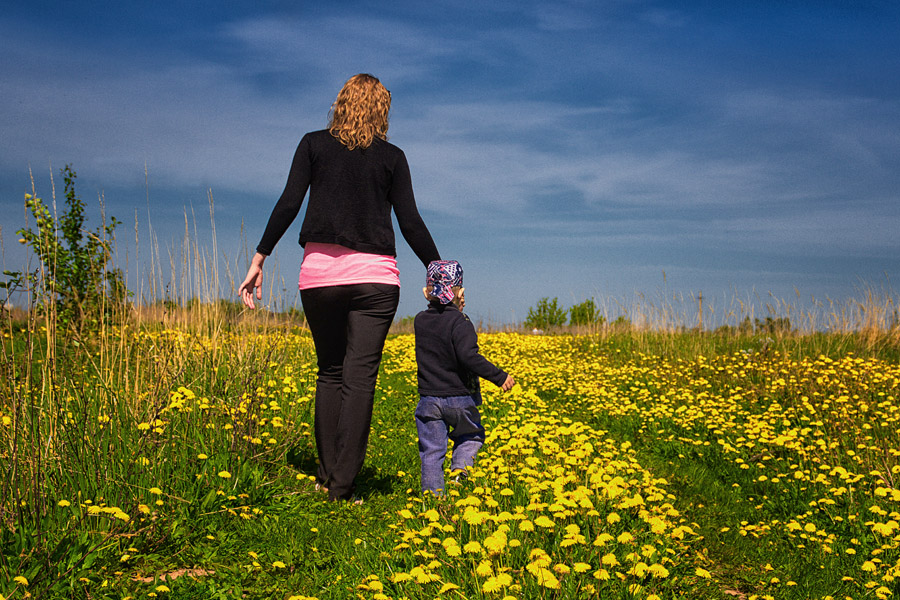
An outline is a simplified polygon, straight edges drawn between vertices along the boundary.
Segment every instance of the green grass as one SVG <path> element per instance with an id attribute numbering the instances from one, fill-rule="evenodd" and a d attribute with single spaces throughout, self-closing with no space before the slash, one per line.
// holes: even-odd
<path id="1" fill-rule="evenodd" d="M 399 511 L 438 508 L 448 520 L 456 514 L 453 503 L 430 503 L 418 498 L 418 459 L 412 413 L 417 397 L 409 343 L 384 359 L 367 460 L 358 482 L 363 505 L 332 504 L 311 485 L 315 467 L 311 403 L 315 360 L 307 333 L 257 325 L 174 330 L 151 326 L 112 329 L 93 339 L 74 340 L 32 327 L 6 327 L 3 342 L 0 466 L 3 476 L 0 509 L 0 595 L 10 598 L 140 598 L 326 598 L 375 597 L 361 586 L 373 573 L 384 579 L 417 563 L 398 549 Z M 844 423 L 831 422 L 821 405 L 807 406 L 797 400 L 804 393 L 821 402 L 839 392 L 860 395 L 867 404 L 880 393 L 896 394 L 897 381 L 877 381 L 840 372 L 821 385 L 790 362 L 822 355 L 838 359 L 849 354 L 896 364 L 896 345 L 850 336 L 783 336 L 769 342 L 755 335 L 614 333 L 534 339 L 501 334 L 482 337 L 482 349 L 546 404 L 545 412 L 585 423 L 630 446 L 643 469 L 664 480 L 684 523 L 694 524 L 699 536 L 679 558 L 688 574 L 700 566 L 714 575 L 710 586 L 672 584 L 682 597 L 728 597 L 772 594 L 776 597 L 874 596 L 859 576 L 851 583 L 840 579 L 861 560 L 844 552 L 852 537 L 869 550 L 878 545 L 868 528 L 847 518 L 874 505 L 870 478 L 832 506 L 809 507 L 829 495 L 821 485 L 790 480 L 794 471 L 841 466 L 862 474 L 866 466 L 890 472 L 900 448 L 894 423 L 878 424 L 863 432 L 863 413 L 848 414 Z M 814 453 L 772 446 L 751 448 L 736 441 L 746 422 L 760 416 L 776 400 L 791 419 L 826 419 L 820 428 L 834 444 Z M 692 401 L 659 398 L 676 390 L 697 398 L 742 395 L 731 415 L 689 421 L 673 410 Z M 797 517 L 835 534 L 834 553 L 798 552 L 799 533 L 781 529 Z M 489 429 L 500 428 L 523 407 L 498 398 L 483 407 Z M 866 439 L 884 452 L 867 449 L 850 461 L 847 451 Z M 897 544 L 879 553 L 886 565 L 897 559 Z M 524 484 L 509 501 L 528 502 Z M 592 596 L 583 586 L 566 588 L 568 594 Z M 387 585 L 387 592 L 410 595 L 409 588 Z M 467 593 L 497 598 L 475 586 Z M 772 485 L 772 475 L 782 474 L 785 485 Z M 539 597 L 564 597 L 544 588 Z M 773 576 L 796 586 L 770 584 Z M 745 357 L 734 368 L 727 357 Z M 674 411 L 653 413 L 666 405 Z"/>

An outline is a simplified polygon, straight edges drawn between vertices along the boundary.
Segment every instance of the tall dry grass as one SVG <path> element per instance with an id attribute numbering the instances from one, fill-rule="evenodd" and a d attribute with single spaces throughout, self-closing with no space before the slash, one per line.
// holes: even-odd
<path id="1" fill-rule="evenodd" d="M 527 335 L 575 335 L 615 341 L 637 349 L 668 354 L 707 354 L 738 351 L 777 349 L 790 354 L 809 353 L 833 356 L 850 352 L 875 356 L 886 353 L 891 357 L 900 357 L 900 316 L 897 296 L 893 291 L 867 286 L 861 290 L 858 297 L 839 301 L 831 299 L 802 302 L 799 292 L 794 299 L 781 299 L 773 295 L 741 297 L 735 294 L 712 297 L 700 294 L 635 294 L 629 298 L 595 298 L 601 318 L 593 324 L 556 326 L 546 331 L 534 332 L 520 324 L 475 323 L 478 329 L 487 332 L 512 331 Z M 403 324 L 391 331 L 411 332 L 409 324 Z"/>
<path id="2" fill-rule="evenodd" d="M 13 590 L 12 575 L 26 577 L 33 589 L 54 590 L 101 548 L 114 542 L 143 517 L 146 490 L 172 485 L 171 493 L 189 497 L 194 483 L 183 476 L 196 468 L 196 449 L 208 445 L 219 451 L 222 470 L 238 473 L 250 458 L 283 455 L 287 450 L 286 442 L 260 448 L 252 442 L 259 437 L 259 421 L 234 417 L 272 377 L 273 366 L 311 357 L 310 344 L 287 347 L 285 335 L 305 336 L 303 319 L 260 309 L 252 312 L 233 301 L 222 300 L 222 290 L 236 290 L 233 273 L 219 270 L 213 199 L 209 197 L 212 245 L 197 244 L 196 225 L 185 212 L 185 238 L 178 249 L 169 251 L 165 264 L 156 238 L 151 233 L 149 271 L 144 273 L 124 272 L 133 296 L 117 303 L 106 298 L 90 327 L 59 327 L 51 280 L 42 264 L 34 285 L 23 290 L 15 309 L 3 311 L 0 335 L 0 589 Z M 174 390 L 186 390 L 189 402 L 202 402 L 183 414 L 184 398 L 175 403 Z M 114 263 L 119 249 L 113 238 L 111 260 L 96 275 L 101 278 Z M 58 505 L 78 507 L 77 517 L 67 518 Z M 104 508 L 99 522 L 90 507 Z M 144 248 L 135 251 L 135 263 Z"/>

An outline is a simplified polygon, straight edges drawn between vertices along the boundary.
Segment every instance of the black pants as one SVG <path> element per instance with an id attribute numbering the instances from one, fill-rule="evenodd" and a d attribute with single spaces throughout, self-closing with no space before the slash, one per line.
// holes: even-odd
<path id="1" fill-rule="evenodd" d="M 399 302 L 399 286 L 366 283 L 301 290 L 301 300 L 316 348 L 318 371 L 315 404 L 315 433 L 319 462 L 317 477 L 319 483 L 329 488 L 331 500 L 348 499 L 352 496 L 355 478 L 363 466 L 369 435 L 377 376 L 385 340 Z"/>

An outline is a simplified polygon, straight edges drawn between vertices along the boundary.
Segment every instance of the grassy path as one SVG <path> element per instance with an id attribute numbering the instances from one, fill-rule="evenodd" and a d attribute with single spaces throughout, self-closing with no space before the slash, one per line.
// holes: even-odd
<path id="1" fill-rule="evenodd" d="M 16 402 L 0 405 L 0 456 L 7 478 L 20 484 L 16 506 L 6 497 L 0 507 L 0 594 L 4 598 L 223 598 L 260 599 L 529 598 L 759 598 L 867 598 L 887 600 L 900 575 L 900 405 L 900 369 L 895 362 L 869 358 L 744 353 L 702 354 L 667 336 L 657 350 L 635 340 L 495 334 L 482 336 L 482 349 L 522 383 L 514 394 L 500 394 L 486 383 L 484 413 L 489 437 L 471 481 L 440 499 L 420 498 L 414 422 L 415 372 L 410 335 L 390 338 L 379 383 L 368 457 L 359 481 L 363 506 L 329 504 L 310 482 L 315 463 L 311 409 L 313 361 L 308 336 L 273 334 L 214 338 L 171 330 L 136 334 L 133 340 L 56 363 L 57 372 L 22 362 L 2 390 Z"/>

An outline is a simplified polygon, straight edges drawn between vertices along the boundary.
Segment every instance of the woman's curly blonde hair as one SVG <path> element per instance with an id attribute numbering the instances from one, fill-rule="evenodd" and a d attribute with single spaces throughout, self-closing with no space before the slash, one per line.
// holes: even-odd
<path id="1" fill-rule="evenodd" d="M 344 84 L 330 110 L 328 129 L 333 136 L 338 139 L 350 150 L 369 147 L 376 138 L 387 140 L 388 118 L 391 101 L 391 94 L 376 77 L 365 73 L 354 75 Z"/>

